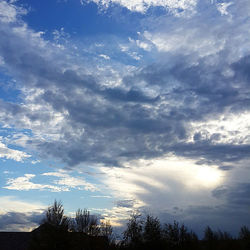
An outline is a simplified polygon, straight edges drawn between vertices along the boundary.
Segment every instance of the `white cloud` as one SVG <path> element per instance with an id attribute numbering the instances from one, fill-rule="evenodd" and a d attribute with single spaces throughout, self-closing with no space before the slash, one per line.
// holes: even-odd
<path id="1" fill-rule="evenodd" d="M 34 160 L 30 162 L 35 165 L 35 164 L 40 163 L 40 160 Z"/>
<path id="2" fill-rule="evenodd" d="M 224 144 L 225 145 L 250 145 L 250 137 L 249 132 L 250 128 L 249 124 L 250 116 L 250 112 L 243 112 L 240 114 L 230 113 L 221 115 L 213 119 L 209 119 L 205 121 L 198 122 L 194 122 L 190 123 L 190 131 L 189 138 L 190 142 L 194 142 L 195 138 L 198 140 L 203 141 L 211 140 L 214 145 Z"/>
<path id="3" fill-rule="evenodd" d="M 6 183 L 6 184 L 3 188 L 10 190 L 26 191 L 33 190 L 45 191 L 56 192 L 68 192 L 72 190 L 73 189 L 84 190 L 92 192 L 100 190 L 95 186 L 95 185 L 86 181 L 81 177 L 74 177 L 70 176 L 67 172 L 60 170 L 62 171 L 55 172 L 51 172 L 42 174 L 42 176 L 49 176 L 59 178 L 57 179 L 52 181 L 52 184 L 49 184 L 50 180 L 47 179 L 45 184 L 36 183 L 31 181 L 33 179 L 37 176 L 33 174 L 26 174 L 23 176 L 15 178 L 9 178 Z"/>
<path id="4" fill-rule="evenodd" d="M 151 32 L 144 31 L 144 37 L 149 41 L 156 47 L 159 52 L 181 53 L 184 55 L 189 55 L 196 52 L 199 56 L 203 57 L 218 53 L 220 51 L 224 48 L 225 44 L 225 39 L 218 39 L 217 35 L 212 33 L 213 29 L 211 26 L 210 33 L 209 31 L 205 35 L 201 29 L 194 27 L 193 28 L 188 25 L 184 25 L 176 30 L 167 31 Z"/>
<path id="5" fill-rule="evenodd" d="M 104 58 L 106 60 L 110 60 L 110 57 L 104 54 L 100 54 L 99 57 Z"/>
<path id="6" fill-rule="evenodd" d="M 20 15 L 23 15 L 27 13 L 27 10 L 20 7 L 18 7 L 14 5 L 3 0 L 3 1 L 0 2 L 0 21 L 4 22 L 5 23 L 9 23 L 17 21 L 17 17 Z"/>
<path id="7" fill-rule="evenodd" d="M 4 188 L 6 189 L 13 190 L 25 191 L 32 190 L 48 190 L 54 192 L 68 191 L 70 190 L 66 187 L 62 187 L 53 185 L 41 184 L 34 183 L 30 181 L 31 179 L 35 177 L 35 175 L 33 174 L 26 174 L 22 177 L 12 178 L 8 179 L 7 184 Z"/>
<path id="8" fill-rule="evenodd" d="M 146 51 L 151 51 L 152 47 L 153 46 L 149 43 L 144 41 L 136 40 L 136 43 L 138 47 L 144 49 Z"/>
<path id="9" fill-rule="evenodd" d="M 23 213 L 38 212 L 42 212 L 47 206 L 44 205 L 36 201 L 37 202 L 31 202 L 23 201 L 14 196 L 1 196 L 0 199 L 0 214 L 4 214 L 8 212 L 18 212 Z"/>
<path id="10" fill-rule="evenodd" d="M 192 11 L 194 11 L 195 8 L 197 3 L 197 0 L 89 0 L 94 2 L 96 2 L 95 3 L 105 7 L 109 7 L 112 4 L 118 4 L 132 11 L 145 13 L 150 7 L 163 7 L 167 9 L 173 10 L 180 9 Z"/>
<path id="11" fill-rule="evenodd" d="M 32 190 L 49 191 L 54 192 L 66 192 L 71 190 L 72 189 L 85 190 L 93 192 L 98 190 L 98 189 L 95 185 L 88 182 L 84 180 L 84 178 L 77 176 L 79 177 L 73 177 L 64 171 L 57 171 L 59 172 L 55 172 L 43 173 L 42 176 L 49 176 L 56 177 L 59 179 L 57 180 L 53 180 L 53 184 L 41 184 L 32 182 L 31 179 L 35 178 L 37 176 L 33 174 L 25 174 L 24 176 L 15 178 L 9 178 L 4 188 L 11 190 L 21 190 L 25 191 Z"/>
<path id="12" fill-rule="evenodd" d="M 122 44 L 119 45 L 119 46 L 122 52 L 126 54 L 135 60 L 139 61 L 142 57 L 140 54 L 137 53 L 139 52 L 133 51 L 133 48 L 130 48 L 130 46 Z M 129 39 L 131 43 L 134 40 L 130 39 Z M 140 43 L 139 40 L 138 42 Z"/>
<path id="13" fill-rule="evenodd" d="M 159 53 L 156 56 L 159 60 L 165 52 L 170 64 L 173 56 L 176 58 L 180 55 L 185 56 L 189 56 L 190 63 L 200 63 L 196 61 L 194 62 L 191 60 L 194 58 L 198 59 L 207 57 L 206 63 L 217 64 L 225 63 L 231 63 L 246 55 L 250 51 L 249 46 L 250 38 L 244 34 L 247 34 L 249 29 L 249 23 L 245 22 L 245 18 L 249 18 L 250 2 L 244 0 L 238 1 L 212 4 L 205 1 L 204 2 L 200 1 L 199 8 L 194 16 L 188 19 L 161 17 L 157 19 L 158 25 L 156 26 L 153 21 L 151 25 L 147 25 L 145 30 L 143 33 L 139 33 L 140 37 L 137 41 L 138 46 L 145 43 L 149 44 L 157 49 Z M 241 47 L 237 45 L 241 43 Z M 224 54 L 227 56 L 220 56 Z"/>
<path id="14" fill-rule="evenodd" d="M 67 188 L 72 188 L 76 189 L 85 190 L 93 192 L 98 190 L 96 186 L 84 180 L 84 178 L 80 177 L 73 177 L 71 176 L 67 173 L 63 171 L 59 171 L 61 172 L 52 172 L 41 174 L 44 176 L 52 176 L 57 177 L 60 179 L 58 180 L 54 180 L 54 182 L 55 184 L 63 186 Z"/>
<path id="15" fill-rule="evenodd" d="M 4 158 L 13 160 L 19 162 L 21 162 L 27 158 L 31 157 L 32 156 L 22 151 L 11 149 L 9 148 L 4 144 L 0 141 L 0 158 Z"/>
<path id="16" fill-rule="evenodd" d="M 229 13 L 227 10 L 227 8 L 233 4 L 233 2 L 229 2 L 227 3 L 221 3 L 217 4 L 217 7 L 219 11 L 221 14 L 222 15 L 228 15 Z"/>
<path id="17" fill-rule="evenodd" d="M 113 196 L 105 195 L 94 195 L 90 197 L 97 198 L 104 198 L 111 199 L 112 197 Z"/>

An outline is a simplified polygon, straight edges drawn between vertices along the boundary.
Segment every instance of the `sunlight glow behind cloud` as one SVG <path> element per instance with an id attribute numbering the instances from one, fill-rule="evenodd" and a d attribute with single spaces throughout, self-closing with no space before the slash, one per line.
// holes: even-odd
<path id="1" fill-rule="evenodd" d="M 222 183 L 225 175 L 217 166 L 197 165 L 195 161 L 169 155 L 164 158 L 151 160 L 142 160 L 133 161 L 125 165 L 125 168 L 118 168 L 110 169 L 104 168 L 100 169 L 108 176 L 105 180 L 105 184 L 108 185 L 116 197 L 121 197 L 121 193 L 125 199 L 134 199 L 143 202 L 140 197 L 144 196 L 151 195 L 151 191 L 156 190 L 166 193 L 166 197 L 171 194 L 176 187 L 183 190 L 182 192 L 195 193 L 202 190 L 211 190 Z M 174 202 L 179 202 L 178 191 L 176 189 L 176 195 Z M 144 204 L 150 206 L 153 204 Z M 197 197 L 199 197 L 199 193 L 197 193 Z"/>

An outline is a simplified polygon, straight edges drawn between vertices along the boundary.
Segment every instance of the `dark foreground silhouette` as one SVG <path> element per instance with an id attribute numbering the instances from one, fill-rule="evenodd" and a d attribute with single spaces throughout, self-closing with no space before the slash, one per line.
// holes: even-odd
<path id="1" fill-rule="evenodd" d="M 108 221 L 99 223 L 97 217 L 91 215 L 86 209 L 77 211 L 74 218 L 69 218 L 64 215 L 64 210 L 61 202 L 55 201 L 53 205 L 48 208 L 44 219 L 39 227 L 29 233 L 16 233 L 4 232 L 0 233 L 0 250 L 138 250 L 219 250 L 250 250 L 250 230 L 245 226 L 241 227 L 238 238 L 233 238 L 229 233 L 220 231 L 213 231 L 208 225 L 205 229 L 203 239 L 199 240 L 196 234 L 185 226 L 175 222 L 173 223 L 161 224 L 158 218 L 149 215 L 143 220 L 141 215 L 136 213 L 132 214 L 127 224 L 126 230 L 124 231 L 122 240 L 118 241 L 114 238 L 112 227 Z"/>

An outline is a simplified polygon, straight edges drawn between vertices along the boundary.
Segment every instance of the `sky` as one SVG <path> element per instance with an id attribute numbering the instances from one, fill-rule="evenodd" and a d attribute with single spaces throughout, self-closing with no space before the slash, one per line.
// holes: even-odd
<path id="1" fill-rule="evenodd" d="M 62 201 L 66 212 L 71 217 L 78 208 L 86 208 L 101 218 L 110 220 L 114 227 L 121 228 L 133 210 L 158 216 L 162 222 L 169 223 L 177 220 L 201 234 L 206 226 L 210 225 L 214 230 L 221 229 L 236 235 L 242 225 L 250 226 L 250 85 L 250 0 L 42 0 L 0 0 L 0 231 L 29 231 L 38 225 L 46 208 L 56 199 Z"/>

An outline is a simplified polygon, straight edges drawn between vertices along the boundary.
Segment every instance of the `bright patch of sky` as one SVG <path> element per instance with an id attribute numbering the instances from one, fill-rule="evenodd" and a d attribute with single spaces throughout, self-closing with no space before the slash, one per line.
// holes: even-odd
<path id="1" fill-rule="evenodd" d="M 147 0 L 125 1 L 121 0 L 15 1 L 2 0 L 0 4 L 0 139 L 1 202 L 0 219 L 5 220 L 11 213 L 13 219 L 0 230 L 29 230 L 35 227 L 42 215 L 41 211 L 55 199 L 62 200 L 67 213 L 71 214 L 79 208 L 88 208 L 93 212 L 110 219 L 114 226 L 123 226 L 125 220 L 134 209 L 154 213 L 164 221 L 177 219 L 200 231 L 207 225 L 236 233 L 249 216 L 249 152 L 250 148 L 249 129 L 249 104 L 250 26 L 249 22 L 250 4 L 248 0 L 231 1 L 189 0 Z M 228 223 L 228 214 L 236 217 L 234 226 Z"/>

